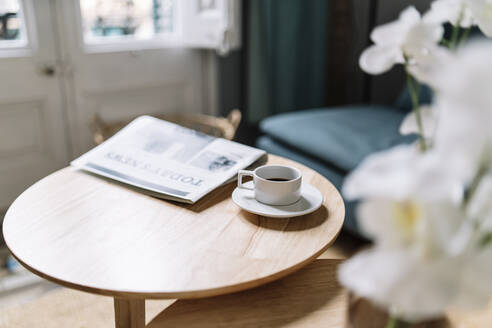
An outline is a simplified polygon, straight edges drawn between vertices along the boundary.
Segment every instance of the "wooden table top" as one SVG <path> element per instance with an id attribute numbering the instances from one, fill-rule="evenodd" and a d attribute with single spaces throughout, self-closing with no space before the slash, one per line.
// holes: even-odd
<path id="1" fill-rule="evenodd" d="M 71 168 L 62 169 L 41 180 L 24 192 L 12 205 L 5 216 L 3 231 L 6 244 L 15 257 L 31 271 L 49 280 L 68 287 L 99 294 L 128 298 L 197 298 L 230 293 L 258 286 L 285 276 L 311 262 L 329 247 L 341 230 L 345 212 L 343 200 L 332 184 L 316 172 L 296 162 L 270 155 L 268 163 L 288 164 L 298 168 L 303 172 L 303 180 L 317 187 L 324 195 L 324 205 L 312 214 L 297 218 L 275 219 L 262 217 L 242 211 L 230 200 L 235 183 L 220 187 L 195 204 L 189 205 L 165 201 L 145 195 L 117 183 Z"/>

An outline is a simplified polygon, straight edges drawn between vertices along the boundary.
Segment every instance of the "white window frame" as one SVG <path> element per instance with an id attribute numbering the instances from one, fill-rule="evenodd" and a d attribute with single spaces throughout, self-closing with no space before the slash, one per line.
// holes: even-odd
<path id="1" fill-rule="evenodd" d="M 85 39 L 81 13 L 80 2 L 75 0 L 73 16 L 76 20 L 77 42 L 84 53 L 100 53 L 134 51 L 153 49 L 172 48 L 190 48 L 215 49 L 221 54 L 226 54 L 230 50 L 240 47 L 240 0 L 216 0 L 217 11 L 212 13 L 207 12 L 200 13 L 197 9 L 201 0 L 175 0 L 173 9 L 175 18 L 173 32 L 158 34 L 150 39 L 137 39 L 132 36 L 102 37 L 96 37 L 87 42 Z M 213 33 L 200 33 L 204 31 L 213 31 Z"/>
<path id="2" fill-rule="evenodd" d="M 179 38 L 180 34 L 179 27 L 175 24 L 173 33 L 167 33 L 157 34 L 153 37 L 149 39 L 138 39 L 132 36 L 93 37 L 88 40 L 85 39 L 83 25 L 83 20 L 81 14 L 80 1 L 76 0 L 74 7 L 75 12 L 73 14 L 76 19 L 77 34 L 79 37 L 79 44 L 85 53 L 118 52 L 125 51 L 132 51 L 148 49 L 170 48 L 179 46 Z M 179 5 L 173 8 L 173 16 L 178 18 L 179 12 Z"/>
<path id="3" fill-rule="evenodd" d="M 21 40 L 6 40 L 0 41 L 0 58 L 31 57 L 37 49 L 36 23 L 35 18 L 33 4 L 32 0 L 19 0 L 19 19 L 21 22 L 20 31 L 25 38 Z"/>

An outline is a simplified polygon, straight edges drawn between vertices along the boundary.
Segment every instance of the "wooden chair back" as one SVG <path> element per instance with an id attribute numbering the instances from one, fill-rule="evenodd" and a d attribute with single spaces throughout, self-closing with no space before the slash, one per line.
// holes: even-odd
<path id="1" fill-rule="evenodd" d="M 227 117 L 216 117 L 208 115 L 200 114 L 166 113 L 168 114 L 151 115 L 157 118 L 178 124 L 185 127 L 199 131 L 206 134 L 230 140 L 234 138 L 236 132 L 242 117 L 240 110 L 234 108 Z M 134 119 L 135 117 L 126 120 L 110 122 L 104 120 L 96 113 L 90 123 L 94 142 L 97 146 L 109 138 Z"/>

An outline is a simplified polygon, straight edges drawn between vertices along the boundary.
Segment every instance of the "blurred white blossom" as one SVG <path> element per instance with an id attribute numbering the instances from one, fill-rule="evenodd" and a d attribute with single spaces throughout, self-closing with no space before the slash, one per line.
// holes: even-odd
<path id="1" fill-rule="evenodd" d="M 488 0 L 436 0 L 431 4 L 431 8 L 424 16 L 424 21 L 431 23 L 444 23 L 448 22 L 455 26 L 466 28 L 476 24 L 486 36 L 492 36 L 492 1 Z"/>
<path id="2" fill-rule="evenodd" d="M 427 85 L 430 87 L 435 88 L 438 82 L 434 81 L 436 72 L 438 70 L 449 62 L 453 60 L 454 53 L 447 48 L 442 46 L 438 47 L 434 47 L 431 53 L 426 56 L 420 56 L 418 60 L 408 63 L 407 68 L 408 72 L 418 81 Z"/>
<path id="3" fill-rule="evenodd" d="M 492 114 L 490 109 L 492 85 L 492 65 L 490 65 L 492 50 L 492 42 L 485 40 L 472 42 L 462 49 L 458 49 L 455 55 L 449 57 L 442 65 L 438 65 L 435 70 L 431 73 L 438 96 L 455 105 L 456 109 L 460 109 L 469 113 L 475 119 L 482 120 L 486 114 L 489 119 Z"/>
<path id="4" fill-rule="evenodd" d="M 474 22 L 473 15 L 471 10 L 469 6 L 469 0 L 436 0 L 431 4 L 431 8 L 424 16 L 424 21 L 431 23 L 436 23 L 440 24 L 445 23 L 449 23 L 455 26 L 459 25 L 458 26 L 466 28 L 470 27 Z"/>
<path id="5" fill-rule="evenodd" d="M 359 60 L 360 67 L 369 74 L 380 74 L 386 72 L 395 64 L 402 64 L 407 61 L 417 61 L 422 56 L 427 56 L 440 41 L 443 34 L 443 27 L 438 23 L 429 23 L 422 20 L 419 12 L 412 6 L 404 10 L 400 15 L 398 20 L 376 27 L 371 34 L 371 40 L 375 43 L 365 50 L 362 54 Z"/>
<path id="6" fill-rule="evenodd" d="M 478 26 L 483 33 L 488 37 L 492 37 L 492 0 L 468 0 L 470 8 L 473 14 L 475 20 Z"/>
<path id="7" fill-rule="evenodd" d="M 431 106 L 420 106 L 419 109 L 420 113 L 420 117 L 423 127 L 423 133 L 424 138 L 428 139 L 432 139 L 434 135 L 437 126 L 438 118 L 438 109 Z M 402 135 L 415 134 L 419 132 L 416 113 L 412 110 L 404 119 L 400 127 L 400 132 Z"/>
<path id="8" fill-rule="evenodd" d="M 358 207 L 357 212 L 361 229 L 381 247 L 404 247 L 410 249 L 416 255 L 428 258 L 442 255 L 448 252 L 447 245 L 459 228 L 464 219 L 459 206 L 447 201 L 429 201 L 422 199 L 413 199 L 397 200 L 390 198 L 382 198 L 365 201 Z"/>
<path id="9" fill-rule="evenodd" d="M 492 130 L 489 125 L 492 120 L 492 65 L 487 64 L 492 57 L 492 44 L 489 40 L 488 41 L 474 42 L 463 48 L 458 50 L 455 56 L 433 72 L 432 80 L 435 84 L 436 94 L 434 102 L 439 109 L 439 116 L 438 127 L 435 132 L 433 153 L 437 154 L 445 164 L 441 168 L 461 180 L 464 185 L 468 186 L 481 168 L 487 170 L 492 169 Z"/>
<path id="10" fill-rule="evenodd" d="M 441 201 L 426 200 L 420 197 L 398 200 L 389 196 L 385 198 L 378 198 L 365 201 L 358 207 L 357 213 L 360 227 L 364 234 L 372 238 L 375 246 L 356 255 L 342 265 L 339 271 L 339 280 L 343 285 L 389 310 L 390 314 L 412 322 L 439 317 L 449 308 L 454 307 L 474 308 L 486 305 L 492 292 L 492 286 L 489 280 L 492 273 L 492 252 L 490 248 L 483 248 L 480 243 L 483 233 L 474 226 L 467 216 L 462 206 L 445 200 Z"/>
<path id="11" fill-rule="evenodd" d="M 410 198 L 417 198 L 433 200 L 448 200 L 456 203 L 462 201 L 463 191 L 462 179 L 454 178 L 452 171 L 442 170 L 440 159 L 435 153 L 421 153 L 415 144 L 409 145 L 401 145 L 370 155 L 353 171 L 345 179 L 342 191 L 346 199 L 353 200 L 367 198 L 371 199 L 388 198 L 400 201 Z"/>
<path id="12" fill-rule="evenodd" d="M 342 284 L 361 295 L 388 309 L 391 315 L 413 322 L 417 322 L 442 316 L 447 309 L 455 307 L 471 309 L 487 305 L 491 292 L 490 275 L 492 274 L 491 249 L 476 249 L 454 256 L 441 256 L 433 258 L 422 258 L 405 248 L 381 248 L 377 246 L 359 253 L 343 264 L 339 271 L 339 279 Z"/>
<path id="13" fill-rule="evenodd" d="M 426 138 L 432 139 L 431 147 L 423 153 L 414 144 L 398 146 L 369 156 L 347 177 L 343 187 L 343 193 L 347 199 L 362 199 L 357 211 L 360 229 L 374 241 L 374 246 L 351 258 L 340 267 L 339 276 L 341 283 L 356 293 L 383 306 L 394 316 L 410 321 L 418 321 L 440 316 L 451 307 L 471 308 L 486 305 L 492 295 L 492 209 L 492 81 L 492 42 L 482 41 L 464 46 L 435 65 L 430 65 L 424 76 L 435 90 L 434 103 L 429 107 L 421 107 L 420 112 Z M 418 129 L 415 114 L 409 114 L 401 126 L 401 133 L 413 133 Z"/>

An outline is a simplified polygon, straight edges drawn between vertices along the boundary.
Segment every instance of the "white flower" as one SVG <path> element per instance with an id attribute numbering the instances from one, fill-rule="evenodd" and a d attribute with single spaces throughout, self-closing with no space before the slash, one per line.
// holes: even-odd
<path id="1" fill-rule="evenodd" d="M 423 134 L 424 138 L 429 139 L 433 137 L 437 127 L 438 115 L 438 109 L 431 106 L 421 106 L 419 109 L 422 124 L 423 128 Z M 404 119 L 400 127 L 400 133 L 403 135 L 414 134 L 419 133 L 418 125 L 417 121 L 417 117 L 414 111 L 411 111 Z"/>
<path id="2" fill-rule="evenodd" d="M 453 59 L 454 53 L 445 47 L 440 46 L 438 47 L 434 47 L 432 52 L 425 56 L 420 56 L 417 61 L 410 62 L 407 68 L 410 74 L 417 80 L 422 83 L 426 84 L 434 89 L 436 88 L 436 82 L 434 79 L 435 72 L 444 66 Z"/>
<path id="3" fill-rule="evenodd" d="M 465 28 L 470 27 L 473 23 L 473 15 L 471 10 L 468 5 L 468 0 L 436 0 L 431 4 L 431 8 L 424 16 L 424 21 L 431 23 L 436 23 L 440 24 L 448 22 L 455 26 L 458 25 Z"/>
<path id="4" fill-rule="evenodd" d="M 492 199 L 492 102 L 492 44 L 484 41 L 466 46 L 425 73 L 436 90 L 434 109 L 423 108 L 423 121 L 425 137 L 433 136 L 432 146 L 427 152 L 421 153 L 415 145 L 403 145 L 369 156 L 347 178 L 343 187 L 344 196 L 349 199 L 364 198 L 357 211 L 359 224 L 364 233 L 374 239 L 374 246 L 348 260 L 339 268 L 339 279 L 342 284 L 356 293 L 385 307 L 393 315 L 409 321 L 418 321 L 440 316 L 449 308 L 458 307 L 473 308 L 487 304 L 492 294 Z M 409 114 L 401 126 L 402 133 L 415 131 L 416 118 Z M 435 124 L 435 110 L 439 111 L 439 124 Z"/>
<path id="5" fill-rule="evenodd" d="M 489 125 L 492 120 L 492 65 L 487 64 L 492 56 L 492 43 L 485 41 L 473 43 L 459 50 L 451 59 L 431 73 L 436 90 L 435 105 L 439 110 L 439 124 L 433 142 L 433 152 L 447 165 L 441 165 L 443 170 L 461 180 L 464 185 L 468 185 L 481 167 L 486 166 L 492 169 L 492 130 Z"/>
<path id="6" fill-rule="evenodd" d="M 482 115 L 488 115 L 488 119 L 492 114 L 490 107 L 492 104 L 491 91 L 492 93 L 492 65 L 489 64 L 492 57 L 492 42 L 485 40 L 482 41 L 476 41 L 465 47 L 458 50 L 456 55 L 450 57 L 441 65 L 432 72 L 432 78 L 439 97 L 444 99 L 447 103 L 452 103 L 455 108 L 464 107 L 461 109 L 468 112 L 476 118 L 478 113 Z M 485 118 L 481 115 L 480 121 Z"/>
<path id="7" fill-rule="evenodd" d="M 492 1 L 488 0 L 437 0 L 432 3 L 431 8 L 424 16 L 424 21 L 431 23 L 443 23 L 448 22 L 455 26 L 459 25 L 460 27 L 467 28 L 473 25 L 477 24 L 483 33 L 492 38 Z"/>
<path id="8" fill-rule="evenodd" d="M 481 249 L 478 244 L 477 233 L 473 230 L 461 208 L 449 202 L 432 202 L 411 200 L 403 201 L 396 201 L 388 199 L 366 201 L 359 207 L 358 214 L 360 227 L 375 240 L 375 246 L 356 255 L 342 265 L 339 271 L 339 279 L 342 284 L 361 296 L 368 298 L 386 308 L 394 315 L 410 321 L 419 321 L 442 315 L 448 307 L 457 306 L 471 308 L 487 304 L 492 288 L 488 280 L 492 270 L 492 251 L 488 249 Z"/>
<path id="9" fill-rule="evenodd" d="M 492 292 L 490 281 L 492 270 L 490 250 L 469 252 L 454 256 L 445 256 L 431 259 L 421 258 L 405 248 L 397 248 L 389 249 L 376 247 L 359 253 L 341 265 L 338 276 L 341 283 L 358 294 L 369 299 L 386 308 L 393 315 L 412 322 L 424 320 L 442 316 L 445 311 L 454 307 L 465 307 L 471 309 L 486 306 Z"/>
<path id="10" fill-rule="evenodd" d="M 473 13 L 476 22 L 482 32 L 488 37 L 492 37 L 492 1 L 488 0 L 468 0 L 469 7 Z"/>
<path id="11" fill-rule="evenodd" d="M 431 202 L 417 199 L 410 199 L 399 201 L 388 199 L 374 199 L 362 202 L 357 209 L 358 222 L 363 232 L 374 240 L 378 246 L 386 248 L 403 247 L 411 248 L 416 254 L 425 257 L 439 256 L 449 251 L 447 248 L 451 238 L 461 225 L 464 217 L 459 206 L 447 201 L 435 201 Z"/>
<path id="12" fill-rule="evenodd" d="M 375 44 L 364 51 L 359 60 L 360 67 L 369 74 L 380 74 L 385 72 L 391 68 L 394 64 L 404 64 L 406 59 L 417 62 L 419 57 L 428 55 L 441 39 L 443 34 L 443 29 L 441 25 L 432 23 L 423 22 L 419 12 L 412 6 L 404 10 L 397 21 L 389 23 L 376 27 L 371 34 L 371 39 Z"/>
<path id="13" fill-rule="evenodd" d="M 455 202 L 461 201 L 463 194 L 463 186 L 458 178 L 454 178 L 447 170 L 443 170 L 440 158 L 431 153 L 427 154 L 422 154 L 415 145 L 400 145 L 385 151 L 370 155 L 346 178 L 342 190 L 345 197 L 350 200 L 364 198 L 390 198 L 396 200 L 404 200 L 410 198 L 437 199 L 435 200 L 446 199 Z"/>

